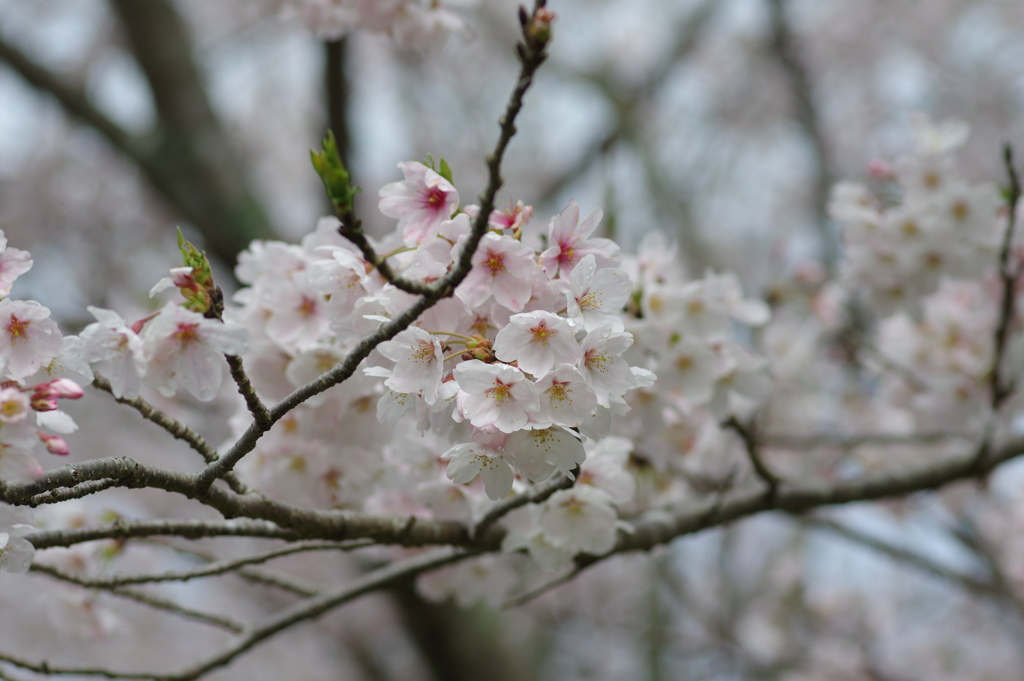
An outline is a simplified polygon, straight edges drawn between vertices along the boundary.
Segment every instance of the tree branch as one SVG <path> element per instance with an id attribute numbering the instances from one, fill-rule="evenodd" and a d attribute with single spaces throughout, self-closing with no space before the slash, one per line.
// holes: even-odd
<path id="1" fill-rule="evenodd" d="M 105 590 L 114 595 L 129 599 L 152 608 L 204 623 L 237 634 L 242 633 L 247 628 L 245 624 L 228 617 L 204 612 L 182 606 L 169 600 L 136 590 L 114 587 Z M 58 579 L 72 583 L 78 583 L 73 577 L 65 575 L 51 575 Z"/>
<path id="2" fill-rule="evenodd" d="M 103 578 L 81 578 L 61 571 L 45 564 L 34 564 L 31 570 L 90 588 L 108 589 L 138 584 L 178 581 L 182 582 L 205 577 L 216 576 L 235 571 L 245 566 L 263 563 L 278 557 L 300 553 L 319 551 L 349 551 L 374 545 L 373 540 L 359 540 L 347 543 L 319 542 L 299 542 L 280 548 L 236 559 L 217 561 L 196 569 L 135 575 L 115 575 Z"/>
<path id="3" fill-rule="evenodd" d="M 873 537 L 836 522 L 820 518 L 806 517 L 799 519 L 801 523 L 815 529 L 821 529 L 886 555 L 898 561 L 955 584 L 968 591 L 997 601 L 1000 605 L 1009 605 L 1019 615 L 1024 617 L 1024 603 L 1017 596 L 1006 589 L 1004 584 L 979 579 L 948 568 L 932 561 L 921 555 Z"/>
<path id="4" fill-rule="evenodd" d="M 220 521 L 168 520 L 128 521 L 118 520 L 109 524 L 93 527 L 59 530 L 40 530 L 24 536 L 38 550 L 60 546 L 70 546 L 90 541 L 109 539 L 126 539 L 159 536 L 172 536 L 190 539 L 225 536 L 254 537 L 273 539 L 295 540 L 300 538 L 296 532 L 278 527 L 270 523 L 259 521 Z"/>

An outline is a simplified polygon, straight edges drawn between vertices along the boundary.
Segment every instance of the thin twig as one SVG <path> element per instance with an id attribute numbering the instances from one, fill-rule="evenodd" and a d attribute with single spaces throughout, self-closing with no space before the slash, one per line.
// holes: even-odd
<path id="1" fill-rule="evenodd" d="M 73 487 L 55 489 L 41 493 L 28 499 L 24 504 L 31 507 L 36 507 L 40 505 L 57 503 L 68 500 L 82 498 L 116 486 L 120 482 L 116 479 L 107 479 L 89 481 Z"/>
<path id="2" fill-rule="evenodd" d="M 247 626 L 243 623 L 223 615 L 212 614 L 185 607 L 171 601 L 146 593 L 136 590 L 116 587 L 104 590 L 114 595 L 129 599 L 152 608 L 194 620 L 238 634 L 246 630 Z M 63 577 L 58 578 L 73 583 L 78 583 Z"/>
<path id="3" fill-rule="evenodd" d="M 758 439 L 755 434 L 753 422 L 750 426 L 745 426 L 732 416 L 723 424 L 737 433 L 743 442 L 745 451 L 749 460 L 757 475 L 765 484 L 767 488 L 766 494 L 770 499 L 774 498 L 781 480 L 769 469 L 760 456 Z"/>
<path id="4" fill-rule="evenodd" d="M 216 576 L 235 571 L 245 566 L 263 563 L 278 557 L 299 553 L 318 551 L 349 551 L 373 545 L 373 540 L 358 540 L 353 542 L 343 543 L 321 542 L 299 542 L 280 548 L 236 559 L 217 561 L 202 567 L 189 570 L 159 572 L 161 573 L 134 575 L 115 575 L 103 578 L 82 578 L 68 574 L 44 564 L 34 564 L 31 569 L 65 581 L 71 581 L 84 587 L 104 589 L 139 584 L 177 581 L 184 582 L 194 579 Z"/>
<path id="5" fill-rule="evenodd" d="M 539 597 L 556 588 L 570 581 L 578 575 L 584 568 L 577 565 L 564 574 L 535 588 L 518 595 L 510 598 L 503 602 L 501 609 L 508 609 L 520 606 Z"/>
<path id="6" fill-rule="evenodd" d="M 322 592 L 322 587 L 312 582 L 289 575 L 285 575 L 266 569 L 243 567 L 231 573 L 251 583 L 275 587 L 299 596 L 308 597 L 314 596 Z M 155 538 L 148 538 L 147 541 L 183 554 L 199 558 L 210 564 L 218 560 L 217 556 L 211 552 L 195 547 L 185 547 Z"/>
<path id="7" fill-rule="evenodd" d="M 481 519 L 474 528 L 471 534 L 474 538 L 481 538 L 492 525 L 513 510 L 527 504 L 536 504 L 544 502 L 557 491 L 571 488 L 575 484 L 575 480 L 579 475 L 579 465 L 573 470 L 573 477 L 559 476 L 555 479 L 532 487 L 522 494 L 495 503 Z"/>
<path id="8" fill-rule="evenodd" d="M 136 673 L 120 673 L 103 667 L 63 667 L 51 665 L 47 661 L 32 662 L 4 652 L 0 652 L 0 661 L 37 674 L 50 676 L 63 675 L 95 676 L 112 679 L 134 679 L 150 681 L 172 681 L 170 676 L 144 672 Z"/>
<path id="9" fill-rule="evenodd" d="M 955 584 L 966 590 L 996 600 L 999 604 L 1009 605 L 1024 618 L 1024 603 L 1018 597 L 997 581 L 987 581 L 953 570 L 900 546 L 896 546 L 831 520 L 813 517 L 801 517 L 800 522 L 812 528 L 822 529 L 889 556 L 901 562 Z"/>
<path id="10" fill-rule="evenodd" d="M 95 375 L 93 382 L 93 386 L 112 395 L 116 402 L 132 407 L 146 419 L 154 423 L 162 428 L 175 438 L 184 441 L 193 449 L 202 456 L 207 463 L 214 461 L 218 458 L 216 450 L 207 443 L 203 437 L 184 424 L 172 418 L 140 397 L 128 398 L 114 396 L 113 389 L 109 381 L 101 376 Z"/>
<path id="11" fill-rule="evenodd" d="M 1013 384 L 1005 384 L 1001 381 L 1000 370 L 1010 327 L 1013 319 L 1016 273 L 1011 271 L 1010 258 L 1016 218 L 1016 209 L 1021 193 L 1020 181 L 1014 165 L 1012 148 L 1008 143 L 1004 148 L 1004 162 L 1009 182 L 1007 200 L 1008 219 L 999 258 L 999 272 L 1002 283 L 1000 314 L 994 337 L 994 351 L 993 364 L 990 376 L 990 386 L 993 411 L 997 411 L 1004 401 L 1013 391 Z"/>
<path id="12" fill-rule="evenodd" d="M 225 355 L 229 367 L 230 373 L 237 386 L 239 392 L 245 400 L 247 407 L 257 423 L 268 429 L 272 425 L 270 413 L 268 409 L 259 398 L 248 377 L 244 370 L 242 357 L 233 355 Z"/>
<path id="13" fill-rule="evenodd" d="M 162 428 L 175 438 L 185 442 L 202 457 L 207 464 L 211 464 L 219 458 L 217 451 L 206 442 L 204 438 L 186 425 L 172 418 L 140 397 L 128 398 L 114 396 L 112 387 L 108 380 L 96 374 L 93 381 L 93 386 L 112 395 L 116 402 L 130 406 L 146 419 Z M 233 474 L 224 478 L 234 492 L 241 494 L 246 493 L 247 489 Z"/>
<path id="14" fill-rule="evenodd" d="M 1014 165 L 1012 148 L 1008 143 L 1004 148 L 1004 161 L 1009 183 L 1007 199 L 1007 226 L 1003 238 L 999 259 L 999 274 L 1002 284 L 999 318 L 994 333 L 994 345 L 992 365 L 989 376 L 991 413 L 985 426 L 985 433 L 982 446 L 977 449 L 976 464 L 980 475 L 991 452 L 995 429 L 995 422 L 1000 408 L 1006 399 L 1014 393 L 1013 382 L 1004 383 L 1000 375 L 1009 331 L 1014 318 L 1016 273 L 1011 271 L 1010 260 L 1016 217 L 1016 210 L 1021 194 L 1019 178 Z"/>
<path id="15" fill-rule="evenodd" d="M 244 369 L 242 357 L 235 355 L 225 355 L 230 374 L 251 415 L 259 426 L 268 429 L 273 425 L 269 411 L 257 394 L 251 382 Z M 212 291 L 210 307 L 204 316 L 224 322 L 224 300 L 223 289 L 219 286 L 215 286 Z M 206 463 L 211 463 L 219 457 L 216 455 Z"/>
<path id="16" fill-rule="evenodd" d="M 887 446 L 899 446 L 944 443 L 953 440 L 972 440 L 971 436 L 965 434 L 950 432 L 934 432 L 932 433 L 906 434 L 861 434 L 839 435 L 828 434 L 798 435 L 773 434 L 760 436 L 759 441 L 763 447 L 771 447 L 801 449 L 811 449 L 827 447 L 834 447 L 846 449 L 864 445 Z"/>

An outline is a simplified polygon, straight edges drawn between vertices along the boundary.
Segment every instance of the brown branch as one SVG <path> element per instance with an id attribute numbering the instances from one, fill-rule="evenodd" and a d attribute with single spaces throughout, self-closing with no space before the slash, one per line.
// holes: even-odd
<path id="1" fill-rule="evenodd" d="M 769 499 L 773 499 L 781 481 L 766 465 L 759 454 L 759 443 L 755 433 L 753 424 L 746 426 L 740 423 L 733 415 L 723 425 L 737 433 L 743 442 L 746 455 L 758 477 L 766 484 L 766 494 Z"/>
<path id="2" fill-rule="evenodd" d="M 40 505 L 58 503 L 64 501 L 81 498 L 117 486 L 119 480 L 110 478 L 89 481 L 72 487 L 64 487 L 47 491 L 31 497 L 23 504 L 32 507 L 36 507 Z"/>
<path id="3" fill-rule="evenodd" d="M 1016 210 L 1021 194 L 1020 181 L 1014 165 L 1012 148 L 1008 143 L 1004 149 L 1004 162 L 1009 182 L 1007 197 L 1008 218 L 1006 231 L 1003 238 L 999 259 L 999 273 L 1002 284 L 999 319 L 994 335 L 994 357 L 990 377 L 990 387 L 993 411 L 997 411 L 1002 404 L 1013 392 L 1012 383 L 1003 384 L 1000 375 L 1000 371 L 1010 327 L 1013 320 L 1016 273 L 1011 271 L 1010 258 L 1016 218 Z"/>
<path id="4" fill-rule="evenodd" d="M 853 542 L 884 554 L 900 562 L 911 566 L 959 586 L 968 591 L 994 600 L 1001 605 L 1008 605 L 1019 615 L 1024 617 L 1024 602 L 1018 596 L 1007 589 L 1005 584 L 995 581 L 982 580 L 945 567 L 905 548 L 896 546 L 833 521 L 814 517 L 806 517 L 799 520 L 812 528 L 824 530 Z"/>
<path id="5" fill-rule="evenodd" d="M 237 634 L 241 633 L 247 629 L 246 625 L 227 616 L 209 613 L 189 608 L 157 596 L 136 590 L 114 587 L 105 590 L 114 595 L 129 599 L 152 608 L 204 623 Z M 77 584 L 73 579 L 67 579 L 62 575 L 58 579 Z"/>
<path id="6" fill-rule="evenodd" d="M 372 540 L 359 540 L 351 543 L 299 542 L 280 548 L 240 558 L 213 562 L 203 567 L 187 570 L 134 575 L 117 575 L 101 578 L 83 578 L 63 572 L 46 564 L 34 564 L 31 570 L 45 574 L 89 588 L 108 589 L 131 585 L 174 581 L 186 582 L 194 579 L 217 576 L 236 571 L 243 567 L 263 563 L 276 558 L 293 554 L 317 551 L 349 551 L 373 545 Z"/>
<path id="7" fill-rule="evenodd" d="M 112 395 L 117 402 L 131 407 L 146 419 L 161 427 L 175 438 L 185 442 L 202 457 L 209 465 L 220 457 L 216 450 L 207 443 L 203 437 L 184 424 L 172 418 L 140 397 L 128 398 L 113 396 L 113 391 L 111 383 L 97 373 L 94 377 L 93 386 Z M 243 494 L 249 490 L 233 473 L 223 478 L 235 493 Z"/>
<path id="8" fill-rule="evenodd" d="M 168 520 L 128 521 L 120 520 L 108 524 L 90 527 L 60 530 L 40 530 L 24 536 L 38 550 L 60 546 L 69 546 L 90 541 L 106 539 L 127 539 L 143 537 L 170 536 L 192 539 L 226 536 L 295 540 L 300 538 L 296 532 L 277 527 L 270 523 L 258 521 L 218 521 Z"/>

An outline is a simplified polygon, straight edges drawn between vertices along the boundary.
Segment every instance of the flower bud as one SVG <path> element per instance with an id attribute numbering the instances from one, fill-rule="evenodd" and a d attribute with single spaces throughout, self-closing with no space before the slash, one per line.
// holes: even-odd
<path id="1" fill-rule="evenodd" d="M 58 378 L 48 382 L 51 388 L 59 398 L 72 399 L 80 399 L 84 394 L 84 390 L 76 382 L 66 378 Z"/>
<path id="2" fill-rule="evenodd" d="M 32 396 L 30 404 L 33 410 L 42 412 L 55 410 L 58 408 L 57 397 L 55 393 L 47 391 L 42 393 L 37 392 Z"/>
<path id="3" fill-rule="evenodd" d="M 46 448 L 50 453 L 61 456 L 68 455 L 70 451 L 66 441 L 62 437 L 45 433 L 41 431 L 37 431 L 37 435 L 44 444 Z"/>
<path id="4" fill-rule="evenodd" d="M 528 37 L 535 42 L 542 44 L 546 43 L 550 40 L 551 34 L 551 23 L 556 15 L 545 7 L 540 7 L 534 12 L 528 25 L 525 30 Z"/>

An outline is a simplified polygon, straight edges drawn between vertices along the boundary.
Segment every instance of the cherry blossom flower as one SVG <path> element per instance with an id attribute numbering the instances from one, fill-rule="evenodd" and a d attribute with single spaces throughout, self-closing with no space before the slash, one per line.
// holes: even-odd
<path id="1" fill-rule="evenodd" d="M 519 368 L 537 377 L 541 377 L 550 371 L 555 363 L 567 363 L 574 364 L 580 361 L 582 355 L 571 328 L 566 320 L 550 312 L 541 311 L 513 315 L 506 326 L 495 336 L 494 347 L 495 356 L 504 361 L 517 361 Z"/>
<path id="2" fill-rule="evenodd" d="M 415 246 L 436 233 L 441 223 L 451 218 L 459 203 L 459 196 L 455 187 L 438 173 L 419 162 L 403 162 L 398 164 L 404 175 L 405 180 L 385 185 L 380 191 L 379 210 L 386 216 L 399 219 L 398 228 L 402 233 L 403 242 L 408 246 Z"/>
<path id="3" fill-rule="evenodd" d="M 583 357 L 579 365 L 579 369 L 587 381 L 594 389 L 597 395 L 598 404 L 605 407 L 610 406 L 610 397 L 620 396 L 634 386 L 634 377 L 627 362 L 621 357 L 633 344 L 633 336 L 628 333 L 614 331 L 611 323 L 605 323 L 588 333 L 581 345 Z"/>
<path id="4" fill-rule="evenodd" d="M 308 267 L 308 282 L 313 291 L 326 298 L 326 316 L 332 321 L 344 320 L 351 314 L 354 303 L 360 298 L 372 292 L 370 278 L 366 275 L 366 262 L 346 248 L 331 246 L 324 246 L 317 249 L 331 257 L 314 261 Z"/>
<path id="5" fill-rule="evenodd" d="M 501 521 L 507 530 L 502 542 L 502 551 L 507 555 L 524 549 L 528 550 L 531 559 L 545 572 L 558 572 L 570 566 L 576 553 L 570 547 L 556 546 L 546 538 L 539 522 L 544 507 L 534 505 L 528 505 L 508 513 Z"/>
<path id="6" fill-rule="evenodd" d="M 261 304 L 271 313 L 266 320 L 265 331 L 268 337 L 290 351 L 296 351 L 314 347 L 329 327 L 331 322 L 327 315 L 327 300 L 310 285 L 308 271 L 295 273 L 289 281 L 281 282 L 273 289 L 263 289 Z"/>
<path id="7" fill-rule="evenodd" d="M 456 294 L 471 308 L 479 308 L 492 297 L 501 305 L 514 312 L 523 310 L 532 293 L 531 275 L 537 269 L 533 250 L 509 236 L 489 233 L 484 236 L 472 258 L 473 267 L 465 279 L 456 290 Z M 469 237 L 461 237 L 456 247 L 460 249 Z"/>
<path id="8" fill-rule="evenodd" d="M 15 280 L 21 275 L 30 270 L 33 264 L 30 254 L 26 251 L 7 247 L 7 240 L 2 230 L 0 230 L 0 297 L 8 296 Z"/>
<path id="9" fill-rule="evenodd" d="M 420 574 L 417 580 L 417 590 L 425 597 L 432 601 L 439 602 L 451 595 L 460 607 L 468 608 L 478 602 L 482 602 L 495 610 L 499 609 L 511 590 L 520 581 L 521 561 L 526 559 L 520 556 L 498 555 L 491 554 L 463 561 L 453 566 Z"/>
<path id="10" fill-rule="evenodd" d="M 568 364 L 560 364 L 535 383 L 540 395 L 540 408 L 537 414 L 532 417 L 535 427 L 558 425 L 566 427 L 575 427 L 589 419 L 597 404 L 597 397 L 594 390 L 575 366 Z"/>
<path id="11" fill-rule="evenodd" d="M 110 310 L 89 306 L 88 310 L 98 321 L 87 326 L 80 335 L 82 345 L 81 352 L 83 358 L 91 364 L 95 364 L 102 375 L 109 380 L 115 396 L 131 398 L 137 396 L 141 386 L 142 348 L 142 340 L 117 313 Z"/>
<path id="12" fill-rule="evenodd" d="M 484 445 L 473 442 L 455 445 L 441 457 L 449 461 L 446 474 L 449 479 L 458 484 L 470 483 L 479 473 L 484 482 L 486 494 L 491 500 L 500 500 L 507 496 L 512 487 L 514 477 L 511 468 L 500 451 Z"/>
<path id="13" fill-rule="evenodd" d="M 524 427 L 529 422 L 529 413 L 536 413 L 539 408 L 539 397 L 536 388 L 520 370 L 503 364 L 486 364 L 478 359 L 459 363 L 454 370 L 454 376 L 463 394 L 462 408 L 473 427 L 482 428 L 492 426 L 505 433 L 511 433 Z"/>
<path id="14" fill-rule="evenodd" d="M 244 328 L 236 324 L 211 320 L 169 302 L 143 329 L 141 336 L 143 343 L 143 355 L 146 368 L 144 382 L 169 397 L 174 395 L 179 385 L 202 401 L 211 400 L 219 390 L 223 377 L 223 354 L 240 354 L 245 350 L 248 334 Z"/>
<path id="15" fill-rule="evenodd" d="M 30 449 L 24 443 L 24 435 L 16 433 L 14 438 L 8 438 L 11 429 L 8 425 L 0 430 L 0 436 L 5 440 L 0 443 L 0 479 L 7 481 L 23 483 L 34 481 L 42 475 L 43 471 L 39 461 Z"/>
<path id="16" fill-rule="evenodd" d="M 449 220 L 442 222 L 437 231 L 436 238 L 424 239 L 417 248 L 416 252 L 428 253 L 435 262 L 446 267 L 453 262 L 453 249 L 461 237 L 466 236 L 471 232 L 471 224 L 470 215 L 465 212 L 461 212 Z"/>
<path id="17" fill-rule="evenodd" d="M 32 526 L 33 518 L 31 510 L 24 507 L 13 507 L 6 504 L 0 504 L 0 570 L 15 573 L 22 573 L 27 572 L 34 558 L 35 550 L 32 544 L 23 537 L 33 530 Z"/>
<path id="18" fill-rule="evenodd" d="M 45 364 L 63 351 L 63 340 L 55 322 L 49 318 L 50 311 L 35 301 L 16 301 L 6 298 L 0 302 L 0 361 L 3 365 L 5 375 L 11 379 L 18 380 L 31 376 Z"/>
<path id="19" fill-rule="evenodd" d="M 535 483 L 548 479 L 556 470 L 570 479 L 575 479 L 573 471 L 587 457 L 578 436 L 562 428 L 555 426 L 550 428 L 517 431 L 511 434 L 505 444 L 504 451 L 522 475 Z"/>
<path id="20" fill-rule="evenodd" d="M 524 205 L 523 201 L 519 200 L 515 205 L 510 205 L 506 210 L 500 210 L 496 209 L 492 211 L 488 219 L 488 224 L 497 229 L 519 230 L 532 219 L 534 210 L 532 206 L 528 206 Z"/>
<path id="21" fill-rule="evenodd" d="M 681 341 L 672 347 L 666 356 L 666 360 L 660 364 L 659 374 L 665 381 L 665 387 L 670 390 L 677 388 L 685 399 L 692 404 L 706 404 L 714 393 L 716 382 L 722 371 L 721 362 L 717 354 L 704 343 L 695 339 Z"/>
<path id="22" fill-rule="evenodd" d="M 567 314 L 575 323 L 589 331 L 593 330 L 602 323 L 610 321 L 618 332 L 625 328 L 618 314 L 629 299 L 632 289 L 632 283 L 627 273 L 621 270 L 605 268 L 598 270 L 595 255 L 589 254 L 580 260 L 570 273 L 571 290 L 566 294 L 567 304 Z"/>
<path id="23" fill-rule="evenodd" d="M 627 467 L 630 456 L 635 446 L 629 439 L 618 437 L 603 438 L 588 455 L 586 460 L 581 466 L 581 472 L 576 485 L 590 485 L 599 489 L 606 493 L 611 501 L 616 504 L 624 504 L 633 500 L 636 493 L 636 481 Z"/>
<path id="24" fill-rule="evenodd" d="M 0 389 L 0 422 L 7 423 L 16 423 L 26 418 L 30 410 L 30 403 L 28 395 L 18 388 L 10 387 Z"/>
<path id="25" fill-rule="evenodd" d="M 239 255 L 235 273 L 240 282 L 251 285 L 268 278 L 276 280 L 288 279 L 296 272 L 305 270 L 309 264 L 307 256 L 301 247 L 281 242 L 256 240 L 250 243 L 249 247 Z"/>
<path id="26" fill-rule="evenodd" d="M 544 505 L 539 522 L 545 537 L 552 544 L 569 550 L 574 553 L 583 552 L 594 555 L 602 555 L 614 548 L 617 532 L 621 525 L 608 495 L 597 488 L 587 485 L 582 485 L 571 489 L 555 492 Z"/>
<path id="27" fill-rule="evenodd" d="M 399 393 L 421 393 L 424 400 L 429 406 L 435 403 L 444 370 L 441 345 L 436 337 L 417 327 L 410 327 L 395 336 L 392 340 L 381 343 L 377 348 L 380 354 L 397 363 L 392 374 L 385 382 L 388 387 Z"/>
<path id="28" fill-rule="evenodd" d="M 548 237 L 549 248 L 541 254 L 541 264 L 548 276 L 553 277 L 559 274 L 567 275 L 587 254 L 595 256 L 597 268 L 616 267 L 620 261 L 620 247 L 609 239 L 599 238 L 589 238 L 599 224 L 603 216 L 603 210 L 596 208 L 579 222 L 579 208 L 575 201 L 570 201 L 568 207 L 559 215 L 550 221 Z"/>

